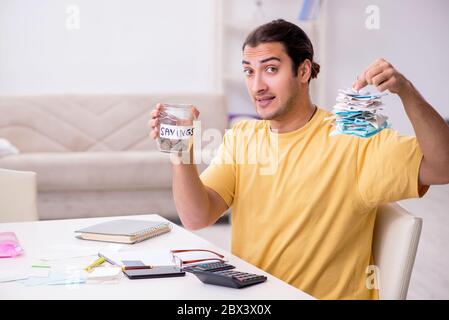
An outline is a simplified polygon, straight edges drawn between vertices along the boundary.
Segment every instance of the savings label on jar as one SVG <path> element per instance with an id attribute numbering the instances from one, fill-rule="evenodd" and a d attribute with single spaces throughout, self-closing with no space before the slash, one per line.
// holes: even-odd
<path id="1" fill-rule="evenodd" d="M 194 118 L 193 109 L 193 105 L 189 104 L 162 104 L 159 120 L 159 135 L 158 142 L 159 150 L 163 152 L 174 153 L 188 153 L 193 143 L 193 137 L 194 131 L 193 122 Z"/>
<path id="2" fill-rule="evenodd" d="M 194 128 L 193 126 L 182 126 L 170 125 L 161 123 L 160 126 L 160 136 L 161 138 L 172 139 L 179 139 L 183 140 L 185 139 L 189 139 L 193 136 Z"/>

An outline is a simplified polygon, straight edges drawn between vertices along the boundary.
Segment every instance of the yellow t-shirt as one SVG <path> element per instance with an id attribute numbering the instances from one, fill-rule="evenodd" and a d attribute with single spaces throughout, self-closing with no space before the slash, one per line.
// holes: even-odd
<path id="1" fill-rule="evenodd" d="M 312 119 L 300 129 L 282 134 L 272 133 L 268 121 L 242 121 L 227 132 L 216 156 L 209 167 L 200 175 L 203 183 L 217 192 L 232 209 L 232 253 L 319 299 L 378 299 L 378 292 L 366 285 L 369 274 L 367 269 L 372 263 L 371 247 L 376 211 L 379 204 L 419 196 L 418 177 L 422 154 L 415 138 L 400 136 L 393 130 L 387 129 L 367 139 L 346 135 L 330 136 L 333 127 L 324 118 L 332 114 L 319 108 Z"/>

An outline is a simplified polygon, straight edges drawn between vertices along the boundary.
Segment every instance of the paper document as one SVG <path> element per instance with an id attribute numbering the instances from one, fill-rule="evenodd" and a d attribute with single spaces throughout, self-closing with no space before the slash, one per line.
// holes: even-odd
<path id="1" fill-rule="evenodd" d="M 75 258 L 94 256 L 96 256 L 100 250 L 106 249 L 110 251 L 118 251 L 124 246 L 121 244 L 111 244 L 100 246 L 73 245 L 62 245 L 56 244 L 43 249 L 35 257 L 40 260 L 47 261 L 61 260 Z"/>
<path id="2" fill-rule="evenodd" d="M 18 270 L 1 270 L 0 273 L 0 283 L 20 280 L 27 279 L 29 274 L 28 269 L 22 269 Z"/>
<path id="3" fill-rule="evenodd" d="M 108 262 L 114 265 L 119 266 L 124 266 L 123 261 L 133 260 L 142 262 L 146 265 L 155 266 L 171 265 L 175 265 L 169 250 L 144 250 L 126 251 L 118 252 L 105 249 L 99 251 L 97 255 L 105 257 Z"/>
<path id="4" fill-rule="evenodd" d="M 21 281 L 22 284 L 26 286 L 54 285 L 63 285 L 78 284 L 85 283 L 87 277 L 82 273 L 84 272 L 73 270 L 75 271 L 52 271 L 48 277 L 30 277 L 26 279 Z"/>

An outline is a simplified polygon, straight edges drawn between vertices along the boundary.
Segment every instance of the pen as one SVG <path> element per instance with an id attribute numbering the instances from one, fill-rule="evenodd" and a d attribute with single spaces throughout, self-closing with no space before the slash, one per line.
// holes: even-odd
<path id="1" fill-rule="evenodd" d="M 85 271 L 90 272 L 91 272 L 93 267 L 100 265 L 106 261 L 107 260 L 103 257 L 100 257 L 84 269 Z"/>
<path id="2" fill-rule="evenodd" d="M 129 270 L 134 270 L 147 269 L 151 269 L 154 267 L 150 266 L 123 266 L 122 269 L 122 271 Z"/>

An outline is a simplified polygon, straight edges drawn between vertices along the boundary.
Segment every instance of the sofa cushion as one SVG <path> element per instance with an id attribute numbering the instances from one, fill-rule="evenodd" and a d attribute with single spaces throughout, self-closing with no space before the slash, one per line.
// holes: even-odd
<path id="1" fill-rule="evenodd" d="M 125 152 L 86 152 L 54 153 L 32 153 L 0 157 L 0 167 L 10 169 L 32 171 L 37 172 L 37 184 L 40 191 L 94 190 L 115 190 L 171 188 L 171 164 L 169 155 L 156 151 L 129 151 Z"/>

